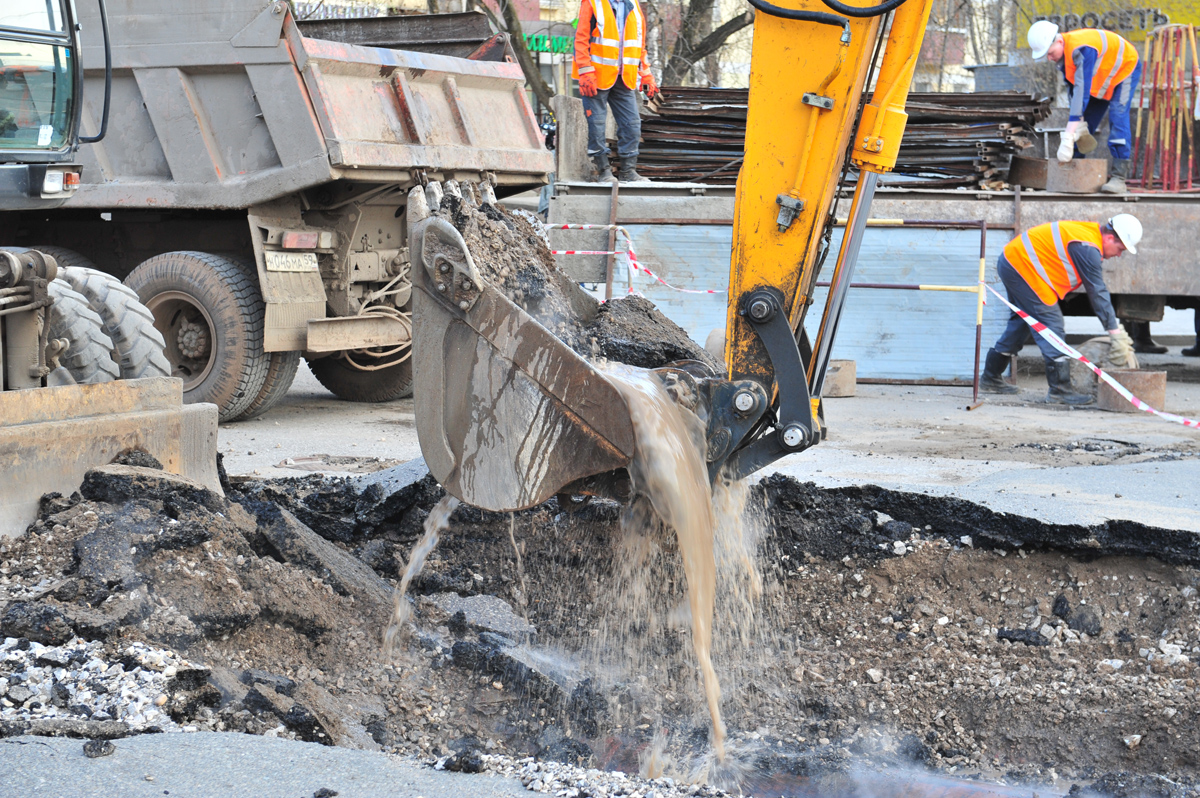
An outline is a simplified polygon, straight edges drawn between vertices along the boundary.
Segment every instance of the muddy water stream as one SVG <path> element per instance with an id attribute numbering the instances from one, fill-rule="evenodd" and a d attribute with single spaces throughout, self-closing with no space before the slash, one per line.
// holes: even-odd
<path id="1" fill-rule="evenodd" d="M 676 534 L 686 576 L 693 648 L 699 666 L 712 725 L 712 747 L 719 761 L 724 759 L 725 729 L 720 710 L 721 690 L 711 657 L 716 584 L 714 545 L 716 518 L 705 459 L 705 428 L 701 419 L 670 396 L 667 386 L 650 371 L 612 364 L 605 373 L 628 403 L 635 434 L 636 450 L 630 470 L 635 490 L 647 496 L 657 514 Z"/>
<path id="2" fill-rule="evenodd" d="M 431 510 L 424 523 L 423 534 L 414 547 L 410 555 L 398 589 L 395 594 L 393 615 L 384 635 L 384 652 L 391 652 L 399 634 L 411 614 L 411 609 L 406 599 L 408 589 L 412 581 L 424 566 L 428 556 L 438 543 L 440 533 L 448 527 L 450 516 L 460 503 L 458 499 L 450 495 L 445 495 Z"/>

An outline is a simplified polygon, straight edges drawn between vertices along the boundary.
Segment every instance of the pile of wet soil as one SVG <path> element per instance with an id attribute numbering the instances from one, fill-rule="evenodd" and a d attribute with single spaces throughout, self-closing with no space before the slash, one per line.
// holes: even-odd
<path id="1" fill-rule="evenodd" d="M 46 499 L 40 519 L 22 536 L 0 544 L 0 636 L 68 649 L 76 638 L 103 643 L 115 661 L 135 641 L 168 650 L 193 664 L 189 684 L 164 688 L 173 722 L 197 728 L 273 734 L 320 742 L 432 755 L 478 749 L 609 768 L 735 781 L 756 794 L 873 765 L 1068 785 L 1086 783 L 1107 794 L 1193 795 L 1200 766 L 1196 658 L 1200 656 L 1197 550 L 1188 536 L 1126 523 L 1092 527 L 1050 527 L 962 502 L 868 488 L 825 490 L 781 477 L 766 478 L 747 497 L 760 539 L 763 591 L 752 636 L 726 626 L 718 606 L 714 656 L 722 680 L 734 775 L 704 769 L 708 724 L 684 617 L 617 617 L 612 597 L 620 592 L 621 507 L 601 501 L 567 513 L 554 501 L 511 517 L 460 507 L 413 589 L 414 622 L 390 658 L 380 649 L 397 575 L 440 491 L 417 463 L 366 477 L 337 480 L 312 478 L 234 484 L 227 500 L 148 467 L 112 466 L 90 472 L 79 495 Z M 670 535 L 646 538 L 663 607 L 683 601 L 683 584 Z M 39 701 L 20 692 L 21 705 L 0 695 L 5 710 L 36 719 Z"/>
<path id="2" fill-rule="evenodd" d="M 723 369 L 706 351 L 643 296 L 631 296 L 600 304 L 558 269 L 544 236 L 527 217 L 489 204 L 479 204 L 449 192 L 442 198 L 438 214 L 459 229 L 480 273 L 509 298 L 578 353 L 589 358 L 611 360 L 644 368 L 655 368 L 680 360 L 698 360 L 717 373 Z"/>

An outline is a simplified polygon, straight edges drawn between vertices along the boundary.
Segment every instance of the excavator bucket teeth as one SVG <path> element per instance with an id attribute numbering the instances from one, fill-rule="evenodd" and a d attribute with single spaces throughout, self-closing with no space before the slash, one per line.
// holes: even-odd
<path id="1" fill-rule="evenodd" d="M 420 445 L 430 472 L 447 491 L 469 504 L 492 511 L 516 511 L 544 502 L 572 482 L 627 466 L 635 448 L 627 405 L 611 382 L 481 276 L 461 235 L 447 220 L 431 214 L 430 207 L 440 199 L 440 191 L 415 188 L 410 192 L 407 213 L 413 280 L 413 360 L 414 396 Z"/>

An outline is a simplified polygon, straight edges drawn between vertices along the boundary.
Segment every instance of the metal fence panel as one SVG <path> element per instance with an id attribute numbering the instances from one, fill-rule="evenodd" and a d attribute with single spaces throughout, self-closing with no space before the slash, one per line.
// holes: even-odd
<path id="1" fill-rule="evenodd" d="M 869 289 L 851 289 L 832 356 L 856 361 L 859 378 L 919 380 L 971 380 L 974 366 L 975 294 L 960 293 Z M 884 227 L 869 227 L 865 234 L 854 282 L 957 285 L 972 286 L 978 278 L 979 231 Z M 637 225 L 629 227 L 638 260 L 675 287 L 697 290 L 727 289 L 732 228 L 725 226 L 679 225 Z M 687 294 L 669 289 L 638 274 L 634 286 L 701 344 L 711 330 L 724 327 L 727 294 Z M 985 306 L 982 345 L 985 352 L 1001 332 L 1009 315 L 994 298 Z M 988 232 L 986 281 L 1000 290 L 995 262 L 1008 238 L 1007 230 Z M 826 292 L 819 288 L 805 324 L 811 334 L 819 323 Z M 822 276 L 831 275 L 842 232 L 839 227 L 834 233 L 831 251 Z M 619 273 L 615 294 L 623 292 L 626 275 Z"/>

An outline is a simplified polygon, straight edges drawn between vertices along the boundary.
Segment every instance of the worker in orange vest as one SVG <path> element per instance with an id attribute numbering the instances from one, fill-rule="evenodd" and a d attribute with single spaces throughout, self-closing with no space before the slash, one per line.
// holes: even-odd
<path id="1" fill-rule="evenodd" d="M 1109 361 L 1121 366 L 1136 366 L 1130 335 L 1119 325 L 1103 276 L 1102 260 L 1120 255 L 1126 251 L 1136 254 L 1142 235 L 1142 224 L 1131 214 L 1118 214 L 1104 223 L 1063 221 L 1038 225 L 1009 242 L 998 260 L 997 272 L 1006 289 L 1008 300 L 1065 341 L 1064 319 L 1057 302 L 1075 289 L 1085 288 L 1093 309 L 1110 337 Z M 1019 390 L 1003 380 L 1002 375 L 1010 360 L 1024 345 L 1032 332 L 1025 320 L 1013 313 L 1004 332 L 987 354 L 980 387 L 991 393 L 1014 394 Z M 1088 404 L 1095 400 L 1092 396 L 1073 392 L 1070 378 L 1070 359 L 1039 334 L 1034 339 L 1044 357 L 1049 391 L 1045 401 L 1075 405 Z"/>
<path id="2" fill-rule="evenodd" d="M 1130 104 L 1140 80 L 1142 69 L 1136 47 L 1111 30 L 1083 29 L 1060 33 L 1057 25 L 1047 20 L 1039 20 L 1031 26 L 1027 36 L 1035 61 L 1044 57 L 1058 64 L 1070 88 L 1070 112 L 1067 126 L 1061 137 L 1057 158 L 1064 164 L 1080 153 L 1076 144 L 1085 134 L 1097 132 L 1105 113 L 1109 116 L 1110 130 L 1108 144 L 1112 160 L 1110 178 L 1101 189 L 1103 193 L 1126 194 L 1125 180 L 1129 175 L 1131 152 Z"/>
<path id="3" fill-rule="evenodd" d="M 613 181 L 605 133 L 607 110 L 611 107 L 617 126 L 619 167 L 618 179 L 623 182 L 640 182 L 644 180 L 636 171 L 641 129 L 637 91 L 644 90 L 650 98 L 659 92 L 651 71 L 645 49 L 646 33 L 644 16 L 637 0 L 582 0 L 576 30 L 572 77 L 578 80 L 588 124 L 588 154 L 595 165 L 599 181 Z"/>

